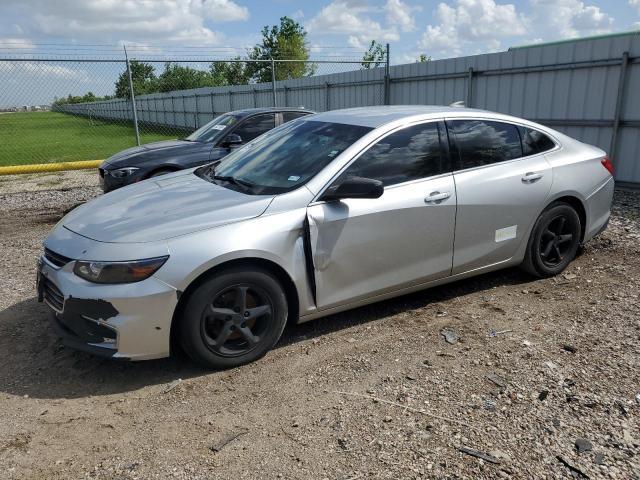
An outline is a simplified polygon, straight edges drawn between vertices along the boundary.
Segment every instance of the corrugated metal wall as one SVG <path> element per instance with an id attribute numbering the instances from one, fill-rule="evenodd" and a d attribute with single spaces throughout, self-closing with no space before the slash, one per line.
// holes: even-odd
<path id="1" fill-rule="evenodd" d="M 383 68 L 355 71 L 277 82 L 277 103 L 281 106 L 303 106 L 316 111 L 381 104 L 448 104 L 462 99 L 470 106 L 514 115 L 546 124 L 582 141 L 596 145 L 613 154 L 617 179 L 626 182 L 640 183 L 640 163 L 637 154 L 640 143 L 640 33 L 629 33 L 620 35 L 571 41 L 512 49 L 504 52 L 395 66 L 390 68 L 390 78 L 386 87 Z M 272 102 L 271 83 L 245 86 L 208 88 L 142 96 L 137 99 L 139 120 L 145 122 L 193 128 L 202 125 L 214 116 L 230 110 L 258 106 L 270 106 Z M 109 118 L 131 118 L 131 108 L 126 101 L 114 100 L 89 104 L 63 106 L 64 111 L 85 115 L 89 114 Z M 618 132 L 614 147 L 612 141 L 614 129 Z"/>

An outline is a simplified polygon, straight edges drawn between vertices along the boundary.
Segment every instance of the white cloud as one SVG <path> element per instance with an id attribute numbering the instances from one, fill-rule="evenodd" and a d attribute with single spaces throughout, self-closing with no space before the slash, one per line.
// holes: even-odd
<path id="1" fill-rule="evenodd" d="M 453 56 L 458 55 L 466 48 L 474 48 L 478 51 L 487 51 L 496 50 L 501 47 L 500 39 L 521 35 L 526 32 L 526 18 L 511 4 L 499 4 L 492 0 L 457 0 L 454 7 L 444 3 L 439 4 L 435 13 L 435 17 L 439 23 L 435 25 L 428 25 L 419 42 L 419 48 L 429 55 L 440 55 Z"/>
<path id="2" fill-rule="evenodd" d="M 588 5 L 578 0 L 530 0 L 533 12 L 532 21 L 538 31 L 546 33 L 545 38 L 567 38 L 611 32 L 613 24 L 613 18 L 598 7 L 593 5 Z M 630 0 L 640 3 L 639 0 Z"/>
<path id="3" fill-rule="evenodd" d="M 579 0 L 530 0 L 531 12 L 528 16 L 518 11 L 513 4 L 501 4 L 494 0 L 456 0 L 454 4 L 440 3 L 435 12 L 436 23 L 427 26 L 418 44 L 419 49 L 429 55 L 446 56 L 455 56 L 464 53 L 477 53 L 500 50 L 504 48 L 503 42 L 508 39 L 512 43 L 532 43 L 525 40 L 524 36 L 535 32 L 537 41 L 576 37 L 611 32 L 613 24 L 613 18 L 597 6 L 586 4 Z M 637 3 L 640 7 L 640 0 L 628 0 Z"/>
<path id="4" fill-rule="evenodd" d="M 421 7 L 417 6 L 411 6 L 405 3 L 401 0 L 387 0 L 385 6 L 385 10 L 388 22 L 393 25 L 398 25 L 404 32 L 413 31 L 415 28 L 415 24 L 413 12 L 417 10 L 421 10 Z"/>
<path id="5" fill-rule="evenodd" d="M 24 75 L 31 80 L 39 77 L 45 79 L 54 79 L 73 80 L 77 82 L 87 82 L 91 79 L 85 70 L 69 68 L 50 62 L 18 62 L 14 63 L 8 62 L 0 62 L 0 71 L 8 73 L 14 76 Z"/>
<path id="6" fill-rule="evenodd" d="M 350 45 L 360 47 L 367 44 L 372 40 L 385 41 L 397 41 L 400 37 L 395 27 L 386 28 L 366 14 L 376 9 L 358 0 L 336 0 L 320 10 L 306 25 L 307 30 L 313 34 L 331 34 L 348 35 L 348 41 Z"/>
<path id="7" fill-rule="evenodd" d="M 298 9 L 290 15 L 291 18 L 298 21 L 298 20 L 302 20 L 305 16 L 304 11 L 300 9 Z"/>
<path id="8" fill-rule="evenodd" d="M 246 21 L 249 17 L 249 11 L 247 7 L 241 6 L 230 0 L 203 0 L 203 7 L 208 14 L 207 17 L 216 22 Z"/>
<path id="9" fill-rule="evenodd" d="M 0 38 L 0 49 L 1 51 L 4 47 L 8 47 L 17 51 L 24 50 L 29 50 L 34 48 L 34 44 L 31 40 L 22 38 Z"/>
<path id="10" fill-rule="evenodd" d="M 20 25 L 32 34 L 45 35 L 83 41 L 89 39 L 104 43 L 124 40 L 136 42 L 187 42 L 207 45 L 218 44 L 225 38 L 222 34 L 207 27 L 205 21 L 218 22 L 242 21 L 250 18 L 248 9 L 231 0 L 66 0 L 62 2 L 54 2 L 47 0 L 4 0 L 4 5 L 13 4 L 15 9 L 22 12 L 24 19 Z"/>
<path id="11" fill-rule="evenodd" d="M 629 0 L 629 4 L 630 6 L 638 9 L 638 13 L 640 14 L 640 0 Z"/>

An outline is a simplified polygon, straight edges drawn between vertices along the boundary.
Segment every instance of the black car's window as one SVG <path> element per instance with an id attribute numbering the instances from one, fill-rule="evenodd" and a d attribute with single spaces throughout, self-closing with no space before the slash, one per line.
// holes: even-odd
<path id="1" fill-rule="evenodd" d="M 530 128 L 519 126 L 518 129 L 520 133 L 522 141 L 523 155 L 526 156 L 537 154 L 553 149 L 555 147 L 555 143 L 546 135 L 539 131 Z"/>
<path id="2" fill-rule="evenodd" d="M 203 126 L 188 136 L 183 139 L 185 140 L 195 142 L 200 142 L 209 143 L 223 136 L 228 132 L 228 128 L 237 123 L 238 117 L 234 115 L 223 114 Z"/>
<path id="3" fill-rule="evenodd" d="M 244 191 L 253 194 L 276 194 L 295 189 L 307 182 L 347 148 L 372 129 L 368 127 L 315 121 L 300 119 L 283 125 L 228 155 L 214 171 L 217 177 L 232 177 L 242 183 L 250 185 Z M 198 174 L 216 180 L 204 167 Z M 224 186 L 230 186 L 223 180 Z"/>
<path id="4" fill-rule="evenodd" d="M 283 113 L 282 111 L 283 123 L 285 123 L 290 121 L 308 115 L 308 113 L 304 112 L 288 111 L 284 111 Z"/>
<path id="5" fill-rule="evenodd" d="M 238 134 L 245 143 L 252 140 L 275 127 L 275 114 L 271 113 L 267 114 L 261 114 L 249 118 L 240 124 L 233 133 Z"/>
<path id="6" fill-rule="evenodd" d="M 351 176 L 369 178 L 379 180 L 386 186 L 440 174 L 446 171 L 445 162 L 441 147 L 439 128 L 437 122 L 411 126 L 393 133 L 379 141 L 362 154 L 341 176 L 341 178 Z"/>
<path id="7" fill-rule="evenodd" d="M 459 156 L 459 169 L 465 169 L 490 164 L 522 157 L 522 148 L 517 127 L 509 123 L 480 120 L 455 120 L 446 122 L 452 139 L 452 149 L 455 156 L 456 150 Z"/>

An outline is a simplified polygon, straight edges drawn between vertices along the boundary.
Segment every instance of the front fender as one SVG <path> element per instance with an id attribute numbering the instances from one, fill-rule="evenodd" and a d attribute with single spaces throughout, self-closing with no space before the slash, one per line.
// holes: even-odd
<path id="1" fill-rule="evenodd" d="M 233 260 L 253 258 L 265 260 L 275 263 L 285 271 L 296 287 L 301 315 L 313 307 L 313 301 L 310 291 L 306 271 L 303 238 L 303 224 L 306 212 L 306 207 L 270 215 L 265 215 L 256 218 L 170 239 L 168 243 L 170 258 L 155 276 L 180 291 L 186 290 L 190 284 L 202 274 Z"/>

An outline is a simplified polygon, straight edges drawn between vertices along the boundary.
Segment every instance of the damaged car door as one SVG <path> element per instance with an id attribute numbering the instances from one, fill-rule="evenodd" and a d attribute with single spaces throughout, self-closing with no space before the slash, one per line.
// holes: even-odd
<path id="1" fill-rule="evenodd" d="M 309 205 L 307 213 L 318 309 L 325 309 L 448 276 L 451 272 L 456 208 L 456 192 L 446 149 L 446 131 L 442 122 L 433 121 L 400 128 L 387 134 L 369 147 L 345 168 L 324 192 L 317 202 Z M 378 180 L 384 185 L 384 193 L 378 198 L 336 198 L 335 193 L 347 179 Z"/>

